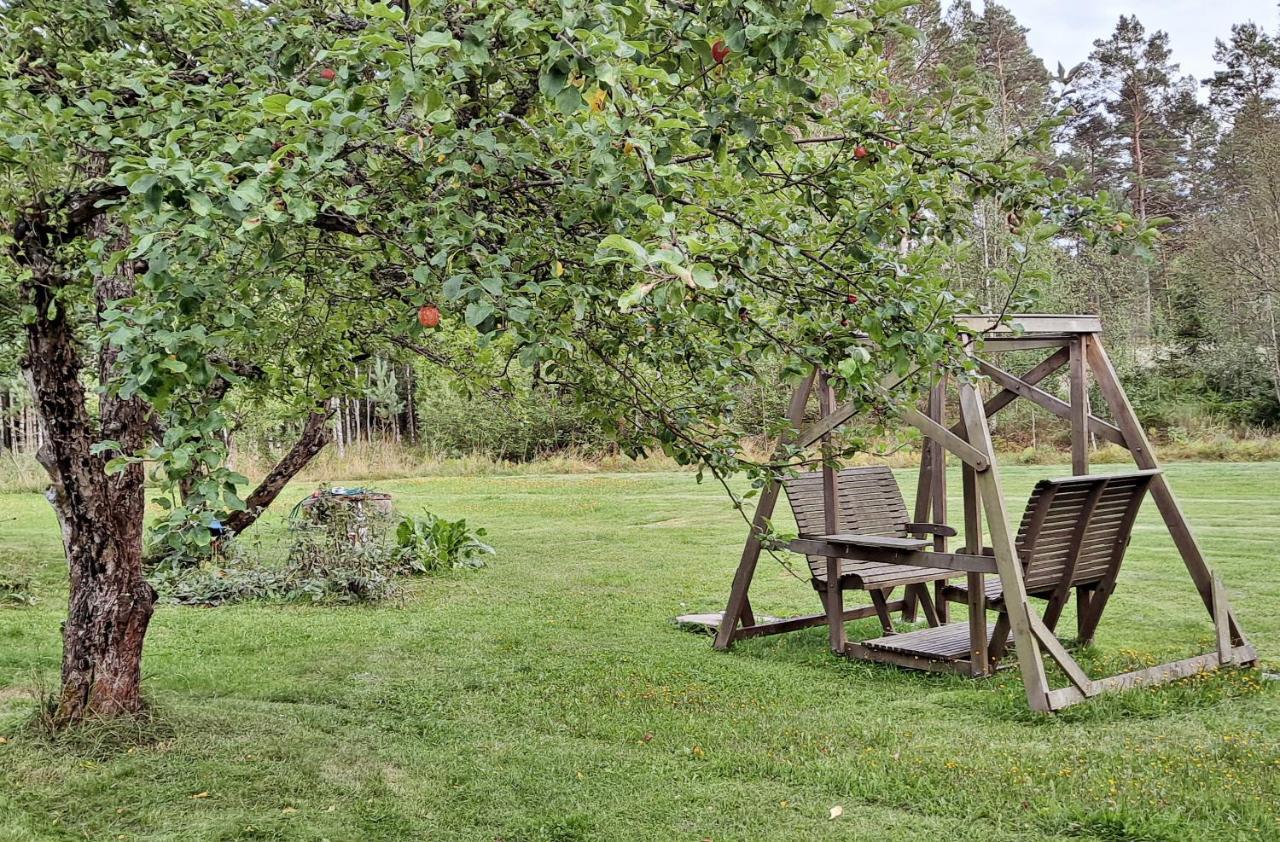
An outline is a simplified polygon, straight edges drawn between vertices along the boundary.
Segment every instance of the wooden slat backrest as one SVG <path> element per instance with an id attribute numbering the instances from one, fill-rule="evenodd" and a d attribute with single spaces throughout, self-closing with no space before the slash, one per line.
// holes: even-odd
<path id="1" fill-rule="evenodd" d="M 1150 483 L 1158 471 L 1139 471 L 1126 473 L 1043 480 L 1036 485 L 1028 502 L 1017 537 L 1017 548 L 1024 565 L 1024 579 L 1027 592 L 1040 594 L 1103 581 L 1122 561 L 1136 515 Z"/>
<path id="2" fill-rule="evenodd" d="M 837 502 L 836 532 L 878 536 L 907 537 L 905 527 L 909 519 L 899 486 L 890 469 L 884 466 L 842 468 L 836 474 Z M 796 521 L 800 537 L 815 537 L 828 533 L 825 527 L 822 476 L 821 471 L 800 474 L 784 479 L 783 484 Z M 825 576 L 826 557 L 809 556 L 808 561 L 815 575 Z"/>

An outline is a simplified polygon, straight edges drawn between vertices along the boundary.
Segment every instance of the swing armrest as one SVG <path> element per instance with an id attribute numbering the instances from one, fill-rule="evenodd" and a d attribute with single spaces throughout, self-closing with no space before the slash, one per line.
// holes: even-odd
<path id="1" fill-rule="evenodd" d="M 958 534 L 956 529 L 947 525 L 930 523 L 907 523 L 905 526 L 905 531 L 910 534 L 916 535 L 921 534 L 930 534 L 945 537 L 954 537 Z"/>
<path id="2" fill-rule="evenodd" d="M 929 547 L 929 542 L 923 539 L 885 536 L 863 535 L 848 533 L 841 533 L 829 535 L 819 536 L 819 540 L 824 540 L 831 543 L 851 546 L 895 550 L 920 550 Z"/>

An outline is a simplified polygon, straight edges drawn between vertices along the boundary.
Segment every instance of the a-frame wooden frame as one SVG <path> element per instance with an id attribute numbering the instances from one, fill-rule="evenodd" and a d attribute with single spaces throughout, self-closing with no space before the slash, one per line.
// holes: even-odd
<path id="1" fill-rule="evenodd" d="M 1030 315 L 1002 319 L 991 316 L 962 317 L 960 324 L 971 336 L 982 338 L 982 357 L 974 357 L 979 371 L 1001 389 L 983 402 L 972 381 L 958 382 L 959 420 L 949 428 L 945 423 L 945 382 L 933 382 L 926 411 L 903 409 L 901 419 L 920 430 L 925 438 L 916 498 L 915 521 L 946 522 L 945 455 L 950 452 L 962 462 L 965 546 L 957 553 L 946 553 L 945 538 L 935 538 L 935 552 L 883 552 L 885 562 L 949 568 L 966 577 L 969 617 L 970 657 L 943 663 L 874 651 L 844 639 L 844 621 L 875 615 L 873 606 L 843 607 L 839 588 L 829 588 L 824 613 L 757 623 L 749 601 L 749 591 L 762 548 L 762 536 L 777 503 L 781 483 L 771 482 L 761 493 L 725 611 L 717 625 L 715 648 L 727 649 L 735 640 L 827 624 L 834 652 L 924 669 L 945 669 L 982 677 L 994 671 L 996 657 L 987 651 L 991 641 L 1011 638 L 1031 709 L 1052 712 L 1107 691 L 1164 682 L 1229 664 L 1256 664 L 1257 654 L 1244 636 L 1219 579 L 1213 574 L 1165 478 L 1158 474 L 1148 487 L 1186 568 L 1213 621 L 1218 651 L 1102 679 L 1091 679 L 1028 602 L 987 419 L 1021 397 L 1070 422 L 1073 475 L 1087 475 L 1090 435 L 1128 448 L 1140 470 L 1158 469 L 1155 455 L 1105 351 L 1097 317 Z M 796 389 L 789 406 L 789 446 L 826 445 L 834 431 L 856 414 L 854 405 L 834 406 L 824 375 L 816 372 Z M 1113 576 L 1099 585 L 1076 589 L 1078 639 L 1090 641 L 1116 581 Z M 1050 350 L 1049 356 L 1022 375 L 1013 375 L 986 359 L 993 353 L 1035 349 Z M 1005 604 L 996 636 L 989 635 L 983 578 L 998 575 Z M 1066 402 L 1039 388 L 1039 382 L 1067 366 L 1070 398 Z M 1108 405 L 1114 424 L 1092 415 L 1088 403 L 1090 374 Z M 1043 655 L 1047 654 L 1071 680 L 1064 688 L 1049 687 Z M 829 520 L 834 513 L 834 467 L 824 459 L 824 492 Z M 802 428 L 806 404 L 815 387 L 819 390 L 820 419 Z M 918 593 L 911 591 L 888 607 L 911 615 Z M 823 556 L 821 541 L 792 541 L 807 552 Z M 835 557 L 829 565 L 828 581 L 835 581 Z M 947 602 L 938 595 L 937 609 L 945 613 Z"/>

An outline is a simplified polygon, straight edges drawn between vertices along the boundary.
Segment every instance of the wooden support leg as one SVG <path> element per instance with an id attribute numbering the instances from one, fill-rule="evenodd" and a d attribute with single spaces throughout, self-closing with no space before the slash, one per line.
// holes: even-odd
<path id="1" fill-rule="evenodd" d="M 887 592 L 883 590 L 873 590 L 868 591 L 881 623 L 883 631 L 887 635 L 891 635 L 896 633 L 887 603 Z"/>
<path id="2" fill-rule="evenodd" d="M 998 617 L 989 643 L 988 656 L 988 669 L 993 673 L 1007 652 L 1010 627 L 1007 613 L 1001 611 Z"/>
<path id="3" fill-rule="evenodd" d="M 1091 603 L 1097 588 L 1093 585 L 1076 587 L 1077 644 L 1088 646 L 1092 641 L 1092 633 L 1086 634 L 1087 628 L 1087 620 L 1091 607 Z"/>
<path id="4" fill-rule="evenodd" d="M 1140 469 L 1153 469 L 1159 466 L 1144 431 L 1123 389 L 1101 341 L 1097 336 L 1091 336 L 1085 348 L 1090 368 L 1135 461 Z M 1177 501 L 1163 476 L 1157 476 L 1150 485 L 1150 492 L 1206 608 L 1212 616 L 1214 611 L 1212 579 L 1213 575 Z M 1247 645 L 1244 635 L 1224 597 L 1224 603 L 1220 608 L 1225 612 L 1232 643 L 1237 646 Z M 1100 614 L 1100 609 L 1090 614 Z"/>
<path id="5" fill-rule="evenodd" d="M 1078 621 L 1077 635 L 1079 643 L 1083 645 L 1090 645 L 1093 641 L 1099 623 L 1114 586 L 1114 582 L 1105 582 L 1091 589 L 1087 607 L 1078 605 Z"/>
<path id="6" fill-rule="evenodd" d="M 1062 596 L 1054 595 L 1049 601 L 1043 616 L 1043 623 L 1051 631 L 1055 629 L 1067 601 L 1070 592 L 1069 589 L 1064 591 Z"/>
<path id="7" fill-rule="evenodd" d="M 943 580 L 934 583 L 934 596 L 935 612 L 940 624 L 947 624 L 950 620 L 950 616 L 949 601 L 946 597 L 944 592 L 947 585 L 947 581 Z"/>
<path id="8" fill-rule="evenodd" d="M 926 620 L 930 627 L 937 627 L 941 624 L 937 612 L 936 606 L 927 584 L 909 586 L 917 589 L 920 605 Z"/>
<path id="9" fill-rule="evenodd" d="M 966 578 L 967 584 L 970 651 L 970 671 L 974 677 L 988 674 L 988 649 L 985 589 L 984 575 L 980 573 L 969 573 Z"/>
<path id="10" fill-rule="evenodd" d="M 830 646 L 835 653 L 843 654 L 847 643 L 843 617 L 843 591 L 841 585 L 841 559 L 830 555 L 826 560 L 826 604 L 828 620 Z M 838 477 L 833 463 L 834 457 L 830 431 L 822 437 L 821 451 L 823 459 L 821 472 L 823 491 L 824 525 L 827 534 L 834 534 L 838 528 Z M 834 411 L 834 391 L 825 372 L 819 374 L 818 389 L 820 411 L 825 419 Z"/>
<path id="11" fill-rule="evenodd" d="M 847 641 L 844 625 L 843 591 L 838 582 L 834 586 L 828 585 L 824 592 L 825 596 L 824 603 L 826 608 L 829 633 L 829 641 L 832 651 L 843 655 Z M 876 609 L 881 618 L 887 616 L 888 610 L 877 603 Z"/>
<path id="12" fill-rule="evenodd" d="M 1005 608 L 1008 615 L 1029 706 L 1036 711 L 1047 712 L 1051 709 L 1048 695 L 1049 689 L 1039 646 L 1032 631 L 1020 562 L 1017 554 L 999 481 L 999 475 L 983 405 L 972 383 L 966 382 L 960 385 L 962 415 L 970 444 L 989 457 L 990 463 L 986 471 L 975 472 L 975 480 L 981 497 L 1003 591 Z"/>
<path id="13" fill-rule="evenodd" d="M 914 623 L 917 618 L 919 610 L 919 591 L 918 586 L 912 585 L 905 588 L 903 599 L 903 606 L 901 616 L 903 623 Z"/>
<path id="14" fill-rule="evenodd" d="M 1212 581 L 1213 591 L 1213 612 L 1219 661 L 1223 665 L 1231 663 L 1234 657 L 1234 651 L 1230 639 L 1227 613 L 1225 609 L 1227 604 L 1225 589 L 1222 584 L 1220 577 L 1215 574 Z"/>
<path id="15" fill-rule="evenodd" d="M 772 516 L 781 487 L 780 482 L 772 481 L 765 486 L 760 496 L 741 558 L 732 583 L 730 596 L 714 642 L 715 649 L 726 650 L 731 644 L 740 621 L 745 619 L 748 625 L 754 625 L 754 616 L 750 606 L 748 593 L 762 547 L 760 537 Z M 798 429 L 803 419 L 805 407 L 815 379 L 816 374 L 811 374 L 792 395 L 787 417 L 792 431 Z"/>
<path id="16" fill-rule="evenodd" d="M 1088 421 L 1090 414 L 1088 399 L 1088 386 L 1086 354 L 1087 335 L 1081 335 L 1072 339 L 1069 348 L 1070 361 L 1069 372 L 1069 384 L 1071 444 L 1073 475 L 1082 476 L 1088 474 L 1089 467 L 1088 450 Z"/>

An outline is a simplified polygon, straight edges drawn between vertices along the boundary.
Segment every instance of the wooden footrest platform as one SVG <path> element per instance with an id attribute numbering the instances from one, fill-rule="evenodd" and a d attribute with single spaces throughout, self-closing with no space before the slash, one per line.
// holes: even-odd
<path id="1" fill-rule="evenodd" d="M 869 650 L 886 652 L 922 658 L 952 661 L 970 659 L 969 625 L 966 621 L 878 638 L 861 642 L 861 646 Z M 995 623 L 989 621 L 987 631 L 988 641 L 994 632 Z"/>

